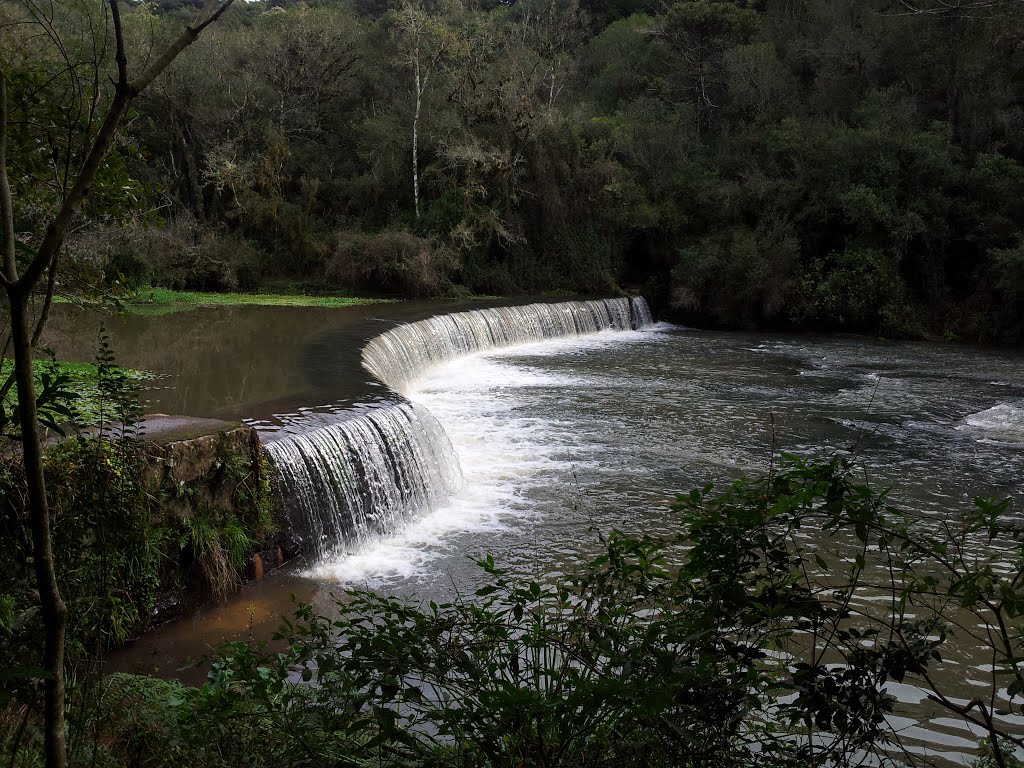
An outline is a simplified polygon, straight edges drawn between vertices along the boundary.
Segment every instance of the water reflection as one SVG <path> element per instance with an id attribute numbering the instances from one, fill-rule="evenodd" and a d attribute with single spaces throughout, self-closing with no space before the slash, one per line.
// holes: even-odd
<path id="1" fill-rule="evenodd" d="M 457 311 L 491 302 L 409 302 L 398 304 L 365 305 L 342 308 L 260 307 L 256 306 L 202 307 L 160 315 L 119 314 L 68 305 L 55 306 L 42 341 L 64 360 L 92 360 L 101 324 L 107 328 L 119 365 L 151 371 L 161 376 L 144 394 L 147 412 L 238 420 L 249 419 L 273 429 L 313 408 L 329 413 L 388 397 L 360 367 L 360 351 L 368 339 L 397 324 L 412 321 L 443 311 Z"/>

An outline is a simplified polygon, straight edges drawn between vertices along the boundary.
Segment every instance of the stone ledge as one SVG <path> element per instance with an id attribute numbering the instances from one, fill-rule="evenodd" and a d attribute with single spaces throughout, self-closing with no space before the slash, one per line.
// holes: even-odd
<path id="1" fill-rule="evenodd" d="M 156 413 L 143 416 L 139 440 L 165 445 L 170 443 L 217 435 L 224 432 L 229 432 L 244 426 L 241 422 L 215 419 L 162 414 Z"/>

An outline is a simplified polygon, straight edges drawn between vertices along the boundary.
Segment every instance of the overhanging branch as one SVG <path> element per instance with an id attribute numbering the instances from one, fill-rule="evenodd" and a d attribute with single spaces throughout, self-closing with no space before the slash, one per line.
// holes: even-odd
<path id="1" fill-rule="evenodd" d="M 134 81 L 128 80 L 127 65 L 118 0 L 109 0 L 117 45 L 117 63 L 119 76 L 114 96 L 79 175 L 57 214 L 48 226 L 42 242 L 24 274 L 9 289 L 19 296 L 27 295 L 35 286 L 45 271 L 57 258 L 69 226 L 80 209 L 86 194 L 93 184 L 100 168 L 113 143 L 117 129 L 130 102 L 147 88 L 182 51 L 194 42 L 205 28 L 219 19 L 235 0 L 225 0 L 204 21 L 193 27 L 189 27 Z"/>

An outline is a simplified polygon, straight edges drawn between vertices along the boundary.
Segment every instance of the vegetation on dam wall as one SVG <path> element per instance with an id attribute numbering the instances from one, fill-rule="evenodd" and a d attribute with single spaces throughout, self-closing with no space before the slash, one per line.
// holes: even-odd
<path id="1" fill-rule="evenodd" d="M 274 511 L 269 463 L 253 429 L 238 427 L 215 434 L 161 444 L 134 439 L 131 435 L 71 438 L 50 447 L 44 461 L 54 519 L 54 555 L 70 614 L 68 646 L 73 657 L 89 658 L 132 639 L 152 625 L 235 591 L 243 574 L 271 568 L 285 557 L 287 525 Z M 24 480 L 19 462 L 9 457 L 0 466 L 0 528 L 9 564 L 0 575 L 0 666 L 31 666 L 42 644 L 33 608 L 32 547 L 24 504 Z"/>

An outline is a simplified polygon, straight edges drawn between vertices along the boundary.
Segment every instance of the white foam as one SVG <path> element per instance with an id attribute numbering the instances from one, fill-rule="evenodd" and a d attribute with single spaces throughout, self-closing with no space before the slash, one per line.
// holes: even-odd
<path id="1" fill-rule="evenodd" d="M 424 407 L 441 424 L 459 458 L 464 480 L 463 489 L 438 508 L 391 536 L 368 542 L 346 556 L 321 562 L 307 573 L 315 579 L 375 587 L 396 578 L 408 578 L 422 574 L 432 561 L 449 553 L 454 535 L 498 530 L 530 518 L 537 511 L 526 499 L 533 490 L 590 464 L 579 446 L 573 423 L 534 417 L 516 393 L 541 389 L 557 390 L 588 385 L 584 377 L 543 370 L 522 361 L 524 357 L 553 357 L 654 340 L 659 328 L 649 331 L 606 331 L 582 337 L 549 340 L 467 355 L 432 368 L 409 384 L 404 394 L 419 407 Z"/>
<path id="2" fill-rule="evenodd" d="M 1024 444 L 1024 408 L 1019 404 L 1002 403 L 965 417 L 957 428 L 962 431 L 973 432 L 980 440 L 1001 442 L 1015 444 Z"/>

